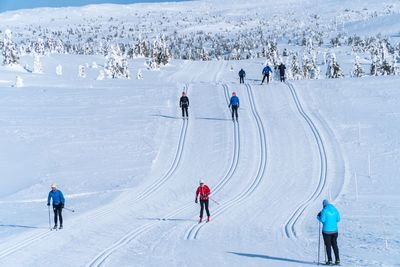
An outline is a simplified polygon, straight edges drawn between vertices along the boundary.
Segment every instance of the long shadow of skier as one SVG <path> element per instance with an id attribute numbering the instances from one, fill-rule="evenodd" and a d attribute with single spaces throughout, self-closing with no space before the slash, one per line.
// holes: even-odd
<path id="1" fill-rule="evenodd" d="M 38 229 L 46 229 L 48 228 L 40 227 L 31 226 L 21 225 L 13 225 L 11 224 L 7 225 L 1 224 L 0 227 L 6 227 L 19 228 L 23 228 Z"/>
<path id="2" fill-rule="evenodd" d="M 178 119 L 182 120 L 182 117 L 171 116 L 167 115 L 157 114 L 153 114 L 150 116 L 157 117 L 161 117 L 171 119 Z"/>
<path id="3" fill-rule="evenodd" d="M 240 256 L 242 256 L 254 258 L 263 258 L 263 259 L 279 261 L 296 263 L 303 264 L 311 265 L 315 265 L 315 262 L 308 261 L 304 261 L 292 259 L 277 257 L 270 256 L 266 255 L 255 254 L 245 253 L 232 252 L 228 252 L 228 253 L 233 254 Z"/>
<path id="4" fill-rule="evenodd" d="M 178 218 L 136 218 L 139 220 L 147 220 L 164 221 L 197 221 L 197 218 L 196 220 L 194 219 Z"/>

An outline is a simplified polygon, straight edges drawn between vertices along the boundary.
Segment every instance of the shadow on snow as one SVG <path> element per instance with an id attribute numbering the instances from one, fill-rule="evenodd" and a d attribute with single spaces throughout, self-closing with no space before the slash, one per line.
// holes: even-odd
<path id="1" fill-rule="evenodd" d="M 269 256 L 267 255 L 253 254 L 247 253 L 229 252 L 228 253 L 240 256 L 243 256 L 253 258 L 262 258 L 262 259 L 278 261 L 289 262 L 303 264 L 311 265 L 315 265 L 315 262 L 298 260 L 285 258 Z"/>

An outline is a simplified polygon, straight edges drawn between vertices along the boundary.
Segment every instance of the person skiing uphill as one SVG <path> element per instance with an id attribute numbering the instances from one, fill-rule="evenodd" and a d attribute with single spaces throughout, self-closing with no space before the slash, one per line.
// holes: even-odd
<path id="1" fill-rule="evenodd" d="M 205 184 L 203 180 L 200 180 L 199 182 L 199 186 L 196 191 L 196 194 L 195 203 L 198 203 L 198 196 L 200 200 L 200 216 L 199 223 L 203 222 L 202 221 L 203 216 L 203 212 L 204 208 L 205 208 L 207 215 L 207 222 L 209 222 L 211 218 L 210 219 L 209 204 L 209 197 L 211 193 L 211 191 L 209 187 Z"/>
<path id="2" fill-rule="evenodd" d="M 232 118 L 233 122 L 235 117 L 236 117 L 236 121 L 238 121 L 238 112 L 239 106 L 240 104 L 239 99 L 236 94 L 236 92 L 233 92 L 230 101 L 229 108 L 231 108 L 232 112 Z"/>
<path id="3" fill-rule="evenodd" d="M 238 74 L 240 79 L 240 84 L 244 83 L 244 78 L 246 75 L 245 71 L 242 69 L 241 69 Z"/>
<path id="4" fill-rule="evenodd" d="M 268 64 L 263 68 L 262 73 L 264 75 L 262 80 L 261 85 L 264 83 L 265 78 L 267 78 L 267 85 L 269 82 L 270 73 L 272 73 L 272 69 L 271 68 Z"/>
<path id="5" fill-rule="evenodd" d="M 54 225 L 53 229 L 57 229 L 58 222 L 58 218 L 59 218 L 60 224 L 59 230 L 60 229 L 64 228 L 63 227 L 62 208 L 63 209 L 65 204 L 65 200 L 62 192 L 56 188 L 56 184 L 54 182 L 51 186 L 51 190 L 48 195 L 47 207 L 48 206 L 50 206 L 50 199 L 52 199 L 52 202 L 54 214 Z"/>
<path id="6" fill-rule="evenodd" d="M 340 266 L 339 250 L 337 244 L 338 232 L 338 228 L 337 224 L 340 220 L 340 215 L 337 209 L 325 199 L 323 202 L 323 207 L 322 211 L 318 213 L 317 218 L 323 225 L 322 231 L 324 243 L 325 244 L 328 261 L 325 263 L 328 265 L 333 265 L 331 251 L 332 247 L 335 255 L 335 264 Z"/>
<path id="7" fill-rule="evenodd" d="M 281 82 L 285 82 L 285 71 L 286 67 L 282 62 L 278 67 L 280 75 L 280 80 Z"/>
<path id="8" fill-rule="evenodd" d="M 180 99 L 180 103 L 179 104 L 182 110 L 182 117 L 185 118 L 185 114 L 187 119 L 188 117 L 188 111 L 189 103 L 189 99 L 184 91 L 183 90 L 182 95 Z"/>

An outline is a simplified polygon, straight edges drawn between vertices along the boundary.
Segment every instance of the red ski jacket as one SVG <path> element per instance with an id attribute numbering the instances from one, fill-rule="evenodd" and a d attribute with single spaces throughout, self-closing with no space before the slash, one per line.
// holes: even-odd
<path id="1" fill-rule="evenodd" d="M 199 194 L 200 194 L 200 200 L 208 200 L 209 196 L 211 193 L 211 192 L 208 186 L 204 184 L 203 186 L 199 186 L 196 191 L 196 200 Z"/>

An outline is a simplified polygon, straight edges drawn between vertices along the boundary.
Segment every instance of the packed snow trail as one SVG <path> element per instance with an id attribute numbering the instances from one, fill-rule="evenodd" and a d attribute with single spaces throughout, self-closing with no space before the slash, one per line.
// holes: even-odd
<path id="1" fill-rule="evenodd" d="M 159 221 L 155 221 L 141 226 L 130 232 L 124 236 L 118 241 L 111 246 L 107 248 L 86 265 L 91 267 L 95 266 L 101 266 L 110 255 L 121 247 L 126 245 L 134 239 L 143 233 L 149 230 L 160 223 L 160 221 L 166 221 L 188 210 L 193 206 L 192 201 L 175 210 L 161 217 Z M 233 127 L 233 132 L 234 142 L 233 153 L 232 161 L 225 175 L 213 189 L 213 195 L 216 195 L 224 186 L 234 174 L 239 161 L 240 149 L 240 137 L 239 124 L 234 122 Z M 227 85 L 223 84 L 222 86 L 227 104 L 229 104 L 229 91 Z"/>
<path id="2" fill-rule="evenodd" d="M 320 168 L 319 181 L 314 191 L 309 198 L 300 204 L 289 218 L 285 226 L 285 233 L 288 238 L 293 238 L 297 237 L 295 229 L 295 226 L 298 220 L 305 210 L 310 204 L 314 204 L 315 202 L 322 193 L 325 187 L 327 180 L 327 165 L 328 163 L 326 149 L 320 133 L 314 122 L 311 119 L 304 110 L 294 87 L 290 82 L 286 82 L 297 108 L 299 112 L 309 126 L 309 127 L 312 132 L 318 147 L 319 154 L 320 160 Z"/>
<path id="3" fill-rule="evenodd" d="M 218 218 L 222 214 L 234 206 L 239 204 L 247 199 L 257 188 L 264 176 L 266 170 L 267 162 L 267 155 L 266 136 L 263 124 L 259 115 L 254 101 L 254 97 L 251 86 L 248 84 L 246 84 L 246 90 L 252 113 L 256 122 L 258 133 L 258 137 L 260 145 L 260 158 L 259 156 L 260 161 L 256 175 L 250 180 L 250 184 L 245 188 L 238 194 L 227 201 L 222 202 L 220 206 L 213 211 L 213 218 Z M 197 239 L 201 229 L 207 224 L 203 223 L 204 224 L 196 224 L 191 227 L 185 235 L 185 239 Z M 237 124 L 239 125 L 239 123 L 234 123 Z"/>

